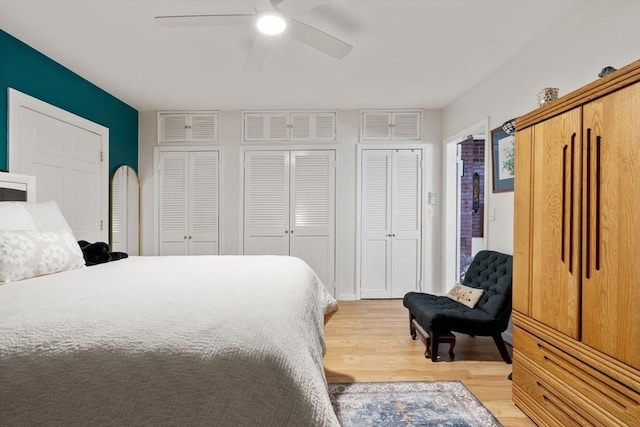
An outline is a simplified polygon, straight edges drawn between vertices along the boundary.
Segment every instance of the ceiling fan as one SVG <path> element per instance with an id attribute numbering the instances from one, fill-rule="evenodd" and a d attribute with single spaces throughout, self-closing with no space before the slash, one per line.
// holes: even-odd
<path id="1" fill-rule="evenodd" d="M 352 50 L 353 46 L 335 37 L 296 19 L 294 17 L 318 7 L 323 1 L 309 0 L 305 1 L 297 0 L 253 0 L 254 13 L 248 14 L 200 14 L 155 16 L 156 22 L 165 26 L 223 25 L 248 24 L 255 24 L 259 30 L 245 63 L 243 71 L 247 73 L 259 71 L 264 63 L 272 45 L 272 37 L 285 31 L 291 37 L 325 54 L 337 59 L 342 59 Z"/>

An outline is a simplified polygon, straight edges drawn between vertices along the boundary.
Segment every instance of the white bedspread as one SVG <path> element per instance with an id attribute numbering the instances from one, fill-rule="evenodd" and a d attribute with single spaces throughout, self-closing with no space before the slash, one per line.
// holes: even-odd
<path id="1" fill-rule="evenodd" d="M 22 425 L 213 426 L 339 426 L 328 397 L 322 362 L 324 352 L 323 315 L 337 309 L 337 304 L 310 268 L 301 259 L 286 257 L 203 256 L 199 257 L 137 257 L 0 286 L 0 424 L 4 426 Z"/>

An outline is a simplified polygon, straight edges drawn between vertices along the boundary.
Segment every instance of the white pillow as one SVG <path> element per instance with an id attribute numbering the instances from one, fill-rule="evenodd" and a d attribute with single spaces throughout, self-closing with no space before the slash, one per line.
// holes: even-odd
<path id="1" fill-rule="evenodd" d="M 482 296 L 483 292 L 483 289 L 480 289 L 468 287 L 461 284 L 455 284 L 452 288 L 447 294 L 448 297 L 470 308 L 474 307 Z"/>
<path id="2" fill-rule="evenodd" d="M 85 263 L 82 252 L 73 235 L 67 230 L 48 231 L 20 230 L 0 230 L 0 284 L 84 267 Z"/>
<path id="3" fill-rule="evenodd" d="M 35 230 L 36 228 L 35 224 L 29 211 L 25 208 L 26 202 L 0 202 L 0 230 Z"/>
<path id="4" fill-rule="evenodd" d="M 46 201 L 48 202 L 34 203 L 25 203 L 24 205 L 26 210 L 30 213 L 37 231 L 52 231 L 65 230 L 72 234 L 73 234 L 71 227 L 70 227 L 55 201 Z"/>

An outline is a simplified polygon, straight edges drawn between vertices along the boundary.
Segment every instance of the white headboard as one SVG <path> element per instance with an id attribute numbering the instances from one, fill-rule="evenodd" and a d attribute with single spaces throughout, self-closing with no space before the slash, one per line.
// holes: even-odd
<path id="1" fill-rule="evenodd" d="M 2 172 L 0 172 L 0 201 L 19 201 L 36 202 L 36 181 L 34 176 L 24 175 Z"/>

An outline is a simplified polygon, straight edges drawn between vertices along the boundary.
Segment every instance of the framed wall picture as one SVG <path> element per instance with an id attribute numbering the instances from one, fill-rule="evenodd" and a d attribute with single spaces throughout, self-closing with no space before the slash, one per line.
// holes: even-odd
<path id="1" fill-rule="evenodd" d="M 493 173 L 493 193 L 502 192 L 513 191 L 514 187 L 515 144 L 515 136 L 507 134 L 501 127 L 491 130 Z"/>

